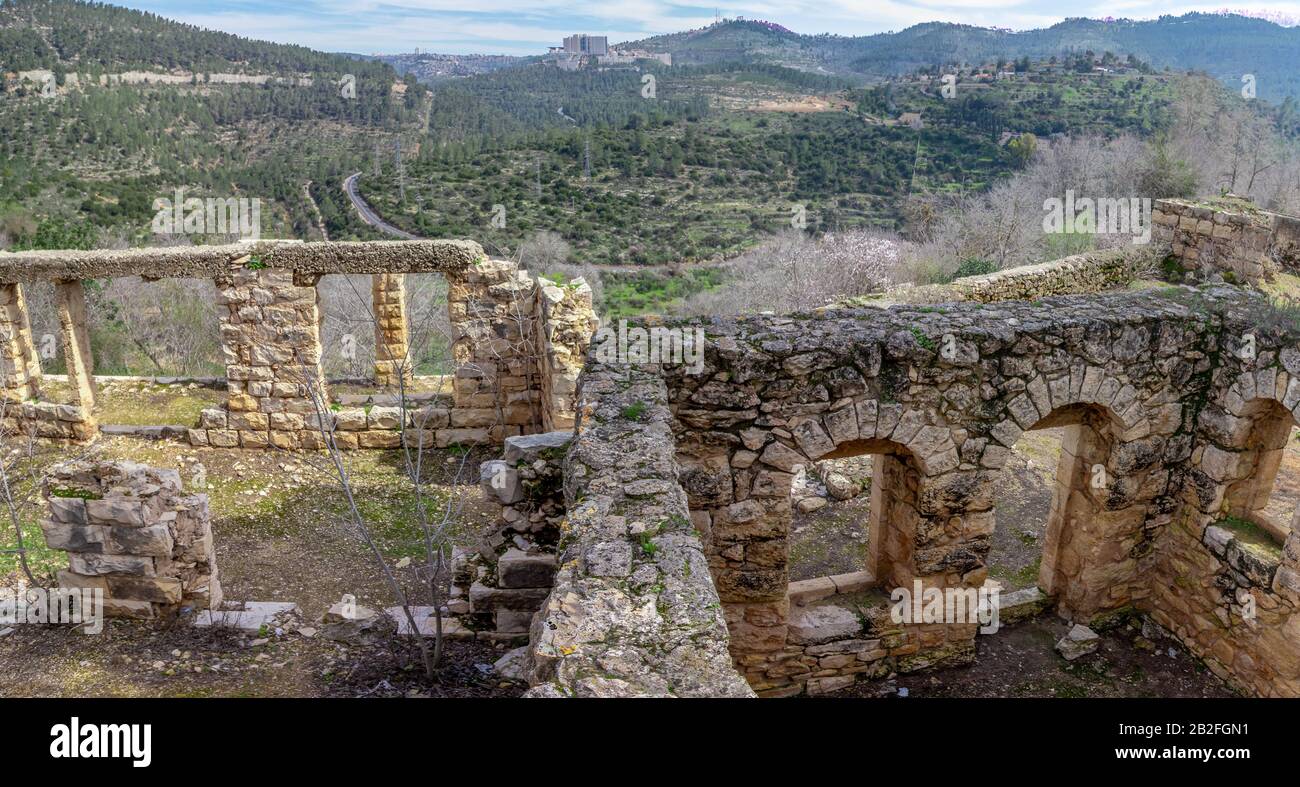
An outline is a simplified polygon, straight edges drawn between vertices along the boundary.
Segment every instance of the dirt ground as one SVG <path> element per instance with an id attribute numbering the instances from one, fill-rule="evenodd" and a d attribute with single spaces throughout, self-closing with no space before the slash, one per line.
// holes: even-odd
<path id="1" fill-rule="evenodd" d="M 1102 633 L 1098 651 L 1068 662 L 1053 649 L 1070 625 L 1049 613 L 977 638 L 977 660 L 971 665 L 861 682 L 829 697 L 1045 697 L 1229 697 L 1238 696 L 1203 665 L 1172 640 L 1154 641 L 1143 637 L 1137 623 Z"/>
<path id="2" fill-rule="evenodd" d="M 186 626 L 165 627 L 110 621 L 102 634 L 86 635 L 70 627 L 17 626 L 0 639 L 0 697 L 460 697 L 519 696 L 527 686 L 501 679 L 489 668 L 509 647 L 475 642 L 449 642 L 436 681 L 426 681 L 414 644 L 402 639 L 378 645 L 342 645 L 316 636 L 308 638 L 290 629 L 264 638 L 227 629 L 202 629 Z"/>
<path id="3" fill-rule="evenodd" d="M 347 508 L 336 477 L 323 457 L 305 454 L 192 448 L 180 442 L 101 438 L 93 454 L 180 469 L 186 488 L 210 494 L 220 578 L 228 600 L 289 601 L 299 605 L 300 615 L 280 632 L 256 637 L 228 631 L 114 622 L 98 637 L 59 627 L 0 627 L 0 696 L 513 696 L 523 687 L 500 679 L 488 667 L 508 646 L 479 643 L 449 642 L 443 671 L 436 682 L 424 681 L 410 643 L 341 646 L 297 629 L 314 629 L 321 614 L 346 593 L 375 609 L 393 605 L 392 597 L 364 544 L 345 524 Z M 974 666 L 864 685 L 851 692 L 871 696 L 907 688 L 916 696 L 1212 696 L 1224 688 L 1185 654 L 1167 656 L 1168 643 L 1151 644 L 1130 630 L 1106 633 L 1101 653 L 1068 665 L 1051 649 L 1065 625 L 1048 616 L 979 639 L 980 659 Z M 1060 430 L 1028 431 L 1016 446 L 995 499 L 997 524 L 989 572 L 1009 590 L 1035 585 L 1060 440 Z M 405 480 L 402 451 L 361 451 L 346 456 L 359 508 L 384 558 L 409 588 L 416 583 L 402 560 L 423 553 L 415 497 Z M 790 547 L 792 581 L 859 570 L 866 561 L 870 492 L 795 518 Z M 447 539 L 468 547 L 497 515 L 477 487 L 478 464 L 497 455 L 497 450 L 427 452 L 423 472 L 430 501 L 452 514 Z M 22 511 L 29 563 L 40 584 L 50 584 L 55 571 L 66 566 L 66 554 L 46 549 L 38 524 L 44 504 L 34 492 L 42 467 L 84 451 L 43 446 L 23 474 L 12 479 L 17 496 L 30 502 Z M 106 392 L 105 406 L 127 423 L 134 412 L 160 407 L 196 413 L 210 398 L 206 390 L 123 384 Z M 1288 523 L 1300 494 L 1300 441 L 1293 437 L 1287 448 L 1270 512 Z M 0 520 L 0 587 L 20 582 L 12 527 Z"/>
<path id="4" fill-rule="evenodd" d="M 97 637 L 55 627 L 17 626 L 0 635 L 0 695 L 82 696 L 152 694 L 315 696 L 369 692 L 394 693 L 380 683 L 433 694 L 511 693 L 474 665 L 494 662 L 504 649 L 478 644 L 451 643 L 442 683 L 425 686 L 409 668 L 410 655 L 371 648 L 347 648 L 296 633 L 296 625 L 256 646 L 232 633 L 186 628 L 160 629 L 119 622 Z M 192 448 L 177 442 L 108 437 L 95 444 L 94 455 L 178 468 L 187 489 L 209 493 L 220 580 L 227 600 L 286 601 L 300 605 L 300 626 L 312 629 L 321 615 L 345 594 L 353 594 L 360 604 L 380 609 L 395 603 L 372 556 L 361 539 L 345 525 L 347 508 L 339 483 L 322 455 Z M 424 553 L 415 496 L 405 477 L 401 451 L 361 451 L 344 455 L 359 508 L 382 554 L 410 591 L 417 588 L 412 568 L 402 568 L 402 559 Z M 453 512 L 448 541 L 468 547 L 497 514 L 477 487 L 478 465 L 498 451 L 442 451 L 426 452 L 423 474 L 432 510 Z M 51 586 L 54 572 L 67 566 L 66 554 L 46 549 L 37 521 L 44 504 L 38 497 L 23 511 L 29 562 L 39 584 Z M 0 554 L 0 584 L 14 586 L 22 577 L 13 554 Z M 43 449 L 30 478 L 39 477 L 39 467 L 73 455 L 66 449 Z M 14 547 L 12 527 L 0 524 L 0 551 Z M 29 495 L 35 484 L 24 478 L 17 482 L 19 495 Z"/>

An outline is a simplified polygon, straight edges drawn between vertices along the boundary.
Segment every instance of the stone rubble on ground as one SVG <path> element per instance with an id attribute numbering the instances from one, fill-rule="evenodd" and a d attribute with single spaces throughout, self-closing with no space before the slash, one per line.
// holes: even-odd
<path id="1" fill-rule="evenodd" d="M 1091 629 L 1080 624 L 1075 624 L 1057 643 L 1055 648 L 1067 661 L 1071 661 L 1094 652 L 1098 649 L 1100 642 L 1100 636 Z"/>

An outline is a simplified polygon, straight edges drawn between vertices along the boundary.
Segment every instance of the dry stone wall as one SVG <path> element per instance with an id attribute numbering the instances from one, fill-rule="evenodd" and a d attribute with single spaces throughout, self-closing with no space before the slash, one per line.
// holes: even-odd
<path id="1" fill-rule="evenodd" d="M 1273 232 L 1274 215 L 1258 210 L 1246 200 L 1230 197 L 1200 202 L 1183 200 L 1157 200 L 1152 213 L 1154 238 L 1170 245 L 1172 257 L 1181 264 L 1182 269 L 1203 278 L 1215 272 L 1231 277 L 1237 281 L 1255 283 L 1271 277 L 1270 271 L 1275 269 L 1270 254 Z"/>
<path id="2" fill-rule="evenodd" d="M 533 618 L 553 584 L 561 522 L 565 513 L 561 464 L 573 432 L 552 432 L 506 438 L 502 458 L 483 463 L 480 469 L 480 483 L 487 498 L 501 506 L 495 529 L 480 539 L 476 551 L 457 554 L 453 561 L 453 600 L 449 610 L 459 615 L 462 627 L 473 632 L 490 632 L 495 639 L 526 639 Z"/>
<path id="3" fill-rule="evenodd" d="M 47 474 L 42 488 L 51 516 L 41 524 L 48 547 L 69 552 L 69 568 L 58 573 L 60 587 L 97 589 L 104 591 L 106 616 L 147 619 L 171 617 L 183 609 L 189 612 L 220 606 L 222 596 L 215 559 L 207 495 L 184 495 L 178 472 L 126 462 L 74 461 L 54 466 Z"/>
<path id="4" fill-rule="evenodd" d="M 957 279 L 947 286 L 957 297 L 950 299 L 973 301 L 985 303 L 1010 300 L 1032 300 L 1055 295 L 1092 293 L 1124 287 L 1135 279 L 1150 273 L 1154 268 L 1151 251 L 1140 246 L 1118 249 L 1088 252 L 1040 264 L 1012 268 L 990 274 Z"/>
<path id="5" fill-rule="evenodd" d="M 725 625 L 701 540 L 690 519 L 686 495 L 677 481 L 666 386 L 659 376 L 639 369 L 600 367 L 583 373 L 578 430 L 564 462 L 564 492 L 568 513 L 559 544 L 559 568 L 552 591 L 533 621 L 530 645 L 532 696 L 620 697 L 625 696 L 753 696 L 731 665 Z"/>

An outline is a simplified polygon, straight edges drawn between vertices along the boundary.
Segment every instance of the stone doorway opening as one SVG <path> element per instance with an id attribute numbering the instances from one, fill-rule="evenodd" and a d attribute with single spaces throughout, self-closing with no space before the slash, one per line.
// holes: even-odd
<path id="1" fill-rule="evenodd" d="M 994 501 L 996 544 L 1021 543 L 1020 560 L 1008 561 L 1003 550 L 990 552 L 990 577 L 1002 583 L 1005 591 L 1037 588 L 1056 603 L 1058 612 L 1068 619 L 1081 622 L 1099 611 L 1113 608 L 1124 595 L 1124 582 L 1136 572 L 1135 550 L 1147 509 L 1136 501 L 1135 490 L 1141 488 L 1144 471 L 1123 466 L 1115 450 L 1123 433 L 1123 425 L 1103 406 L 1080 403 L 1057 408 L 1022 433 L 1004 470 Z M 1049 490 L 1045 513 L 1042 491 L 1030 499 L 1011 497 L 1022 483 L 1033 483 L 1037 477 Z M 1023 457 L 1018 467 L 1017 454 Z"/>
<path id="2" fill-rule="evenodd" d="M 989 579 L 999 585 L 1003 594 L 1038 587 L 1044 542 L 1051 513 L 1064 434 L 1064 427 L 1025 430 L 1010 449 L 992 494 L 996 522 L 986 563 Z"/>
<path id="3" fill-rule="evenodd" d="M 822 484 L 837 485 L 846 480 L 859 488 L 857 495 L 824 505 L 814 512 L 799 512 L 799 501 L 793 501 L 795 512 L 791 544 L 789 599 L 793 613 L 804 607 L 827 604 L 843 607 L 865 619 L 885 608 L 889 599 L 886 588 L 911 584 L 913 546 L 922 480 L 917 462 L 903 445 L 887 440 L 864 440 L 846 443 L 817 462 L 816 473 Z M 824 542 L 839 537 L 841 545 L 837 553 Z M 853 467 L 859 475 L 833 480 L 832 474 L 843 475 Z M 839 570 L 815 572 L 820 565 Z M 809 557 L 808 552 L 819 548 L 823 552 Z M 808 537 L 807 530 L 821 530 Z"/>

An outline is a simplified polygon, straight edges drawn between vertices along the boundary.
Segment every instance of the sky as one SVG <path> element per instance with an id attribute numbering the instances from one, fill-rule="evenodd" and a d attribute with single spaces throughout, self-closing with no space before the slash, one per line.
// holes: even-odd
<path id="1" fill-rule="evenodd" d="M 1148 0 L 718 0 L 709 4 L 679 0 L 396 0 L 303 0 L 294 3 L 281 0 L 108 0 L 114 4 L 149 11 L 171 19 L 258 39 L 305 45 L 318 50 L 370 54 L 388 54 L 413 51 L 461 54 L 478 53 L 524 55 L 545 53 L 546 47 L 559 45 L 562 37 L 577 32 L 608 35 L 614 43 L 707 26 L 718 16 L 774 21 L 798 33 L 860 35 L 899 30 L 921 22 L 940 21 L 1023 30 L 1049 26 L 1068 17 L 1149 19 L 1165 14 L 1226 11 L 1248 12 L 1292 24 L 1300 20 L 1300 1 L 1249 3 L 1152 2 Z"/>

